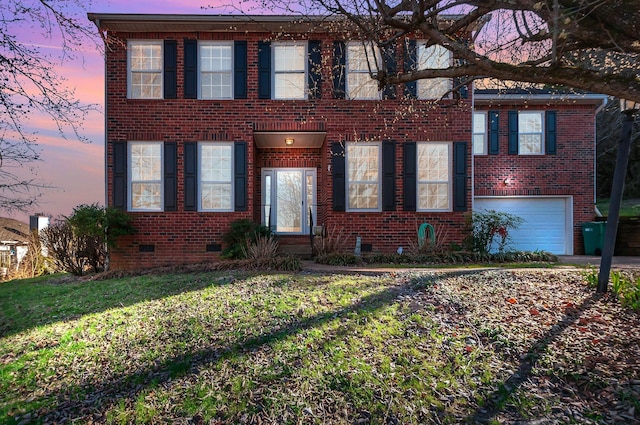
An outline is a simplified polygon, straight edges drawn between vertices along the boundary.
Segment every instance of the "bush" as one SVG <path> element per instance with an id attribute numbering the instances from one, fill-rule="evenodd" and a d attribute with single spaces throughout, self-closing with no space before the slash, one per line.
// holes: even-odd
<path id="1" fill-rule="evenodd" d="M 125 212 L 113 207 L 103 208 L 96 204 L 90 205 L 81 205 L 75 208 L 70 216 L 62 219 L 43 230 L 43 241 L 57 267 L 62 270 L 81 276 L 86 271 L 91 269 L 96 272 L 107 269 L 108 259 L 108 248 L 115 247 L 117 238 L 123 235 L 132 234 L 134 230 L 130 223 L 131 219 Z"/>
<path id="2" fill-rule="evenodd" d="M 232 222 L 230 230 L 223 235 L 223 241 L 226 245 L 221 254 L 222 259 L 238 259 L 245 258 L 245 254 L 247 249 L 247 245 L 251 242 L 255 242 L 259 236 L 270 237 L 274 236 L 269 228 L 253 222 L 247 219 L 240 219 Z"/>
<path id="3" fill-rule="evenodd" d="M 612 291 L 616 296 L 623 306 L 640 311 L 640 277 L 637 278 L 635 282 L 631 279 L 625 276 L 620 272 L 616 271 L 611 273 L 612 287 Z"/>
<path id="4" fill-rule="evenodd" d="M 489 253 L 497 244 L 497 249 L 498 253 L 503 253 L 509 241 L 509 232 L 519 227 L 522 223 L 523 219 L 515 215 L 493 210 L 483 210 L 481 211 L 474 211 L 471 216 L 471 221 L 470 225 L 471 229 L 471 248 L 474 252 L 483 253 Z"/>
<path id="5" fill-rule="evenodd" d="M 338 230 L 336 227 L 332 227 L 328 232 L 324 231 L 320 237 L 314 237 L 313 242 L 313 248 L 314 254 L 321 257 L 340 252 L 346 244 L 346 238 L 342 232 L 342 230 Z"/>
<path id="6" fill-rule="evenodd" d="M 278 243 L 272 235 L 267 236 L 257 235 L 255 241 L 249 242 L 246 248 L 243 248 L 243 256 L 248 259 L 257 260 L 269 260 L 277 257 Z"/>
<path id="7" fill-rule="evenodd" d="M 316 257 L 316 262 L 322 264 L 337 266 L 345 266 L 356 265 L 362 262 L 360 258 L 354 254 L 350 253 L 332 253 L 328 254 L 322 255 Z"/>

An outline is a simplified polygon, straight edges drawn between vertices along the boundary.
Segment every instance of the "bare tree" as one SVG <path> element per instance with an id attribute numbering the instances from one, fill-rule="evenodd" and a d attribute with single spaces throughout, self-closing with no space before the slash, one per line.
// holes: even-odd
<path id="1" fill-rule="evenodd" d="M 37 142 L 37 134 L 29 123 L 36 117 L 45 116 L 62 137 L 69 135 L 85 142 L 80 132 L 83 119 L 93 106 L 81 104 L 74 96 L 74 91 L 57 71 L 56 67 L 80 55 L 85 44 L 98 48 L 97 36 L 85 18 L 77 13 L 91 3 L 79 0 L 3 0 L 0 4 L 0 210 L 9 210 L 27 207 L 35 202 L 47 185 L 33 176 L 25 180 L 22 176 L 36 173 L 35 164 L 40 158 Z"/>
<path id="2" fill-rule="evenodd" d="M 438 45 L 450 50 L 454 59 L 449 66 L 436 69 L 397 69 L 390 73 L 383 65 L 373 74 L 382 86 L 432 78 L 457 78 L 460 85 L 472 79 L 492 79 L 551 86 L 555 85 L 640 101 L 640 0 L 446 0 L 442 1 L 420 0 L 305 0 L 290 3 L 272 0 L 264 0 L 260 7 L 279 13 L 305 13 L 309 15 L 326 15 L 328 20 L 342 20 L 351 25 L 351 36 L 374 43 L 383 48 L 407 36 L 426 40 L 427 46 Z"/>

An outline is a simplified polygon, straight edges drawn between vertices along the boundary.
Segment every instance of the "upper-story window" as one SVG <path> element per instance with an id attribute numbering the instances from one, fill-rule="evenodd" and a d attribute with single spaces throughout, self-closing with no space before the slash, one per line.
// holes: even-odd
<path id="1" fill-rule="evenodd" d="M 233 143 L 215 143 L 207 142 L 198 144 L 199 150 L 199 179 L 200 191 L 199 210 L 204 211 L 233 211 L 233 206 L 232 202 L 233 198 Z"/>
<path id="2" fill-rule="evenodd" d="M 433 69 L 444 69 L 449 67 L 451 62 L 451 52 L 442 46 L 438 45 L 433 45 L 428 47 L 422 42 L 417 45 L 417 63 L 416 65 L 418 70 Z M 446 95 L 451 91 L 451 80 L 447 78 L 431 78 L 427 79 L 421 79 L 417 81 L 417 95 L 419 99 L 439 99 Z"/>
<path id="3" fill-rule="evenodd" d="M 273 93 L 272 97 L 275 99 L 306 99 L 307 46 L 307 42 L 278 42 L 272 44 L 273 52 Z"/>
<path id="4" fill-rule="evenodd" d="M 380 143 L 351 142 L 346 144 L 346 162 L 347 188 L 348 210 L 359 210 L 380 211 L 381 189 L 380 173 L 381 161 L 381 147 Z"/>
<path id="5" fill-rule="evenodd" d="M 233 42 L 207 42 L 198 43 L 199 55 L 199 70 L 200 74 L 199 95 L 201 99 L 233 99 Z"/>
<path id="6" fill-rule="evenodd" d="M 481 111 L 479 112 L 474 112 L 473 117 L 473 155 L 487 155 L 487 112 Z"/>
<path id="7" fill-rule="evenodd" d="M 348 99 L 380 99 L 380 94 L 378 87 L 378 81 L 373 79 L 371 75 L 376 73 L 378 68 L 381 64 L 381 56 L 379 50 L 369 43 L 364 44 L 361 42 L 347 42 L 347 49 L 346 63 L 347 67 L 346 90 Z"/>
<path id="8" fill-rule="evenodd" d="M 544 113 L 541 111 L 520 111 L 518 114 L 518 153 L 525 155 L 529 154 L 538 155 L 544 154 L 544 132 L 543 123 Z"/>
<path id="9" fill-rule="evenodd" d="M 163 95 L 162 72 L 163 45 L 162 41 L 129 41 L 128 44 L 128 97 L 135 99 L 161 99 Z"/>
<path id="10" fill-rule="evenodd" d="M 451 148 L 451 143 L 447 142 L 422 142 L 417 144 L 417 171 L 418 169 L 417 187 L 418 211 L 447 211 L 451 210 L 452 189 L 451 178 L 452 171 Z"/>
<path id="11" fill-rule="evenodd" d="M 162 211 L 163 207 L 163 197 L 162 186 L 163 178 L 162 162 L 163 142 L 128 142 L 129 168 L 129 188 L 130 186 L 129 210 L 134 211 Z"/>

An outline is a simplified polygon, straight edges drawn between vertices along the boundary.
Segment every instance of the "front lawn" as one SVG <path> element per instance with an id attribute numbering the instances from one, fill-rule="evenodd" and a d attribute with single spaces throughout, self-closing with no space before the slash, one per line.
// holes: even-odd
<path id="1" fill-rule="evenodd" d="M 595 297 L 579 270 L 534 270 L 393 272 L 368 275 L 337 275 L 325 273 L 267 274 L 226 272 L 156 275 L 88 282 L 64 277 L 0 283 L 0 423 L 82 423 L 345 424 L 510 423 L 540 419 L 545 423 L 629 423 L 640 420 L 640 316 L 611 299 Z"/>

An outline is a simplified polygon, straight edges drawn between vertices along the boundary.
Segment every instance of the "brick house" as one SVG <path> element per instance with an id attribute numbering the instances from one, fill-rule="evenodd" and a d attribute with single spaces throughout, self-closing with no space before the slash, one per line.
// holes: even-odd
<path id="1" fill-rule="evenodd" d="M 346 250 L 354 250 L 356 237 L 360 237 L 363 251 L 392 252 L 414 240 L 420 223 L 431 223 L 446 243 L 460 243 L 466 236 L 465 219 L 477 202 L 483 207 L 513 209 L 541 198 L 550 201 L 542 208 L 562 208 L 563 228 L 549 230 L 561 234 L 565 241 L 552 249 L 565 255 L 581 251 L 580 224 L 593 218 L 595 109 L 603 101 L 601 96 L 567 96 L 560 98 L 542 94 L 525 97 L 492 93 L 478 94 L 447 79 L 426 80 L 378 91 L 377 82 L 370 78 L 367 58 L 386 63 L 388 72 L 407 67 L 440 67 L 452 60 L 447 50 L 415 40 L 400 41 L 394 50 L 381 52 L 318 24 L 295 21 L 285 16 L 232 16 L 89 14 L 89 18 L 107 38 L 106 71 L 106 203 L 129 211 L 138 233 L 122 239 L 110 262 L 115 269 L 210 261 L 217 258 L 222 247 L 222 236 L 236 219 L 248 219 L 271 226 L 279 236 L 281 246 L 309 245 L 309 234 L 320 227 L 341 231 L 347 238 Z M 518 245 L 528 239 L 518 236 Z"/>

